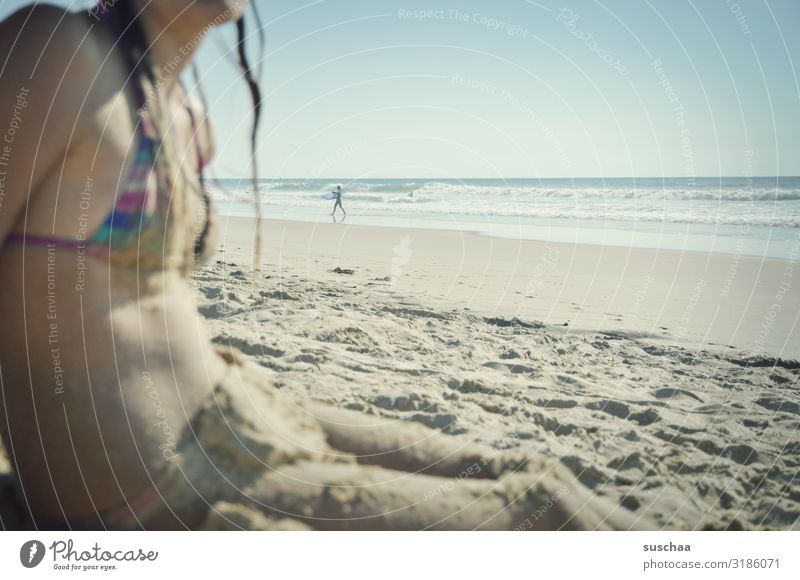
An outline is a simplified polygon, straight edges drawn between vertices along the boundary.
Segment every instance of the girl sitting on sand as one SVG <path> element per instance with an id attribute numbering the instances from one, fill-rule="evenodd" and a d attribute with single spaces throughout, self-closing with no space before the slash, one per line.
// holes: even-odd
<path id="1" fill-rule="evenodd" d="M 630 519 L 594 497 L 561 467 L 534 458 L 513 458 L 485 448 L 467 446 L 415 424 L 383 424 L 379 419 L 310 402 L 300 406 L 280 395 L 260 368 L 236 352 L 211 345 L 195 306 L 188 276 L 213 253 L 215 221 L 202 185 L 202 173 L 213 152 L 212 132 L 203 110 L 184 90 L 178 80 L 208 26 L 236 20 L 241 44 L 244 39 L 243 0 L 121 0 L 86 15 L 43 5 L 20 10 L 0 25 L 0 54 L 7 55 L 0 87 L 1 109 L 16 125 L 6 134 L 0 204 L 0 270 L 5 273 L 0 298 L 0 428 L 14 470 L 15 500 L 27 526 L 49 529 L 71 528 L 160 529 L 196 528 L 231 504 L 245 505 L 272 521 L 291 519 L 315 528 L 464 529 L 629 528 Z M 244 51 L 239 51 L 244 78 L 254 87 Z"/>

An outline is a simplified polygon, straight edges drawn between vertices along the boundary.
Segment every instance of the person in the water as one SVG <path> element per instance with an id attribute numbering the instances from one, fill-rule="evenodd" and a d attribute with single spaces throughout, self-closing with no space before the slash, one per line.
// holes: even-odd
<path id="1" fill-rule="evenodd" d="M 345 216 L 346 212 L 343 207 L 341 201 L 343 193 L 341 186 L 339 185 L 333 193 L 335 194 L 335 202 L 333 210 L 331 215 L 335 215 L 337 208 L 340 208 Z"/>

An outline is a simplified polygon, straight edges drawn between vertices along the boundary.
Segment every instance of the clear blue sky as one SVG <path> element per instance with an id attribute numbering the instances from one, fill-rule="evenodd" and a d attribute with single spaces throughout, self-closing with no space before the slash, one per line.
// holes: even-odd
<path id="1" fill-rule="evenodd" d="M 745 175 L 800 175 L 800 3 L 796 0 L 624 0 L 494 1 L 450 0 L 443 2 L 372 0 L 256 0 L 266 24 L 263 89 L 266 100 L 259 155 L 263 177 L 496 177 Z M 217 175 L 246 175 L 248 159 L 249 101 L 230 56 L 222 56 L 220 43 L 232 44 L 231 25 L 210 37 L 198 56 L 218 141 Z M 0 0 L 0 16 L 27 1 Z M 412 11 L 435 11 L 422 21 Z"/>

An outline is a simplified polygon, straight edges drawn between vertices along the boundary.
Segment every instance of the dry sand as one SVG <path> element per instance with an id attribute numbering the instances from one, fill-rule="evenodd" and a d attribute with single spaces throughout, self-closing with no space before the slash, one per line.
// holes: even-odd
<path id="1" fill-rule="evenodd" d="M 512 241 L 456 232 L 265 222 L 263 269 L 253 288 L 250 281 L 252 221 L 229 219 L 220 260 L 195 278 L 203 312 L 218 343 L 235 345 L 274 373 L 274 382 L 290 397 L 316 399 L 377 415 L 422 423 L 452 436 L 498 448 L 557 458 L 594 492 L 619 503 L 659 529 L 752 528 L 792 529 L 800 526 L 800 391 L 798 387 L 798 337 L 794 330 L 800 308 L 800 291 L 791 285 L 794 263 L 730 256 Z"/>

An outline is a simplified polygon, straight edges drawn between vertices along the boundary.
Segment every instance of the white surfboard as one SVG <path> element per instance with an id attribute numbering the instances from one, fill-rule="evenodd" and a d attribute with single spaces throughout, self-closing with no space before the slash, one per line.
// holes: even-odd
<path id="1" fill-rule="evenodd" d="M 331 200 L 336 198 L 336 192 L 332 191 L 331 191 L 320 196 L 321 199 L 326 200 Z M 344 195 L 346 191 L 342 191 L 341 194 Z"/>

